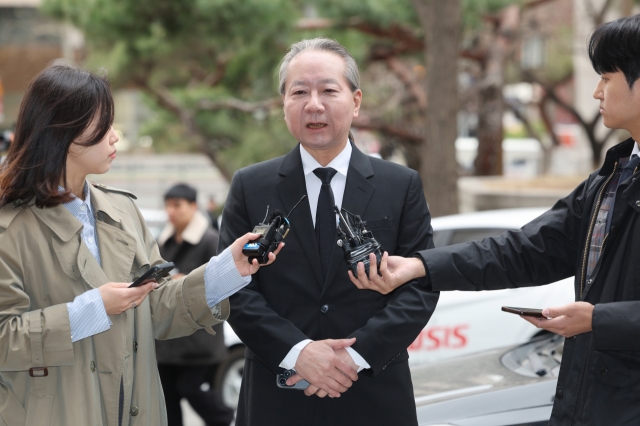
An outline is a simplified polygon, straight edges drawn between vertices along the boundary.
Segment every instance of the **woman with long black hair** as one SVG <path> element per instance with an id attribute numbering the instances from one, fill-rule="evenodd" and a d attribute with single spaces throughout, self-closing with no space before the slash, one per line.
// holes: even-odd
<path id="1" fill-rule="evenodd" d="M 207 328 L 226 319 L 230 308 L 226 298 L 248 283 L 259 266 L 242 255 L 242 246 L 257 235 L 246 234 L 225 251 L 183 278 L 129 288 L 129 284 L 148 269 L 164 261 L 129 192 L 88 183 L 86 175 L 106 173 L 115 159 L 118 136 L 113 127 L 113 101 L 107 80 L 89 72 L 65 66 L 54 66 L 43 71 L 32 81 L 22 101 L 16 127 L 15 138 L 0 169 L 0 426 L 47 425 L 163 425 L 167 423 L 163 396 L 156 365 L 154 339 L 168 339 L 188 335 L 200 328 Z"/>

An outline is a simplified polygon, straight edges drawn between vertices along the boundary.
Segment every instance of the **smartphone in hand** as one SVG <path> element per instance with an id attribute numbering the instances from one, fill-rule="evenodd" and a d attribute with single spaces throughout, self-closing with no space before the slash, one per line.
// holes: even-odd
<path id="1" fill-rule="evenodd" d="M 502 311 L 515 314 L 524 316 L 528 316 L 540 318 L 545 318 L 542 313 L 542 309 L 523 308 L 517 307 L 511 307 L 503 306 Z"/>
<path id="2" fill-rule="evenodd" d="M 304 390 L 309 386 L 309 382 L 305 380 L 301 380 L 292 386 L 286 384 L 287 379 L 291 377 L 296 374 L 297 374 L 295 370 L 291 369 L 289 370 L 285 370 L 284 373 L 277 374 L 277 387 L 285 389 L 291 389 Z"/>
<path id="3" fill-rule="evenodd" d="M 175 268 L 175 264 L 172 262 L 160 264 L 152 267 L 141 276 L 134 281 L 129 287 L 130 288 L 137 287 L 146 283 L 150 281 L 156 281 L 169 275 L 170 271 Z"/>

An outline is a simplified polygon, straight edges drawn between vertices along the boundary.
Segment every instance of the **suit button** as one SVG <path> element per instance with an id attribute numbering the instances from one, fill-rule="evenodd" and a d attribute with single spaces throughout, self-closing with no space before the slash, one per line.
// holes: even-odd
<path id="1" fill-rule="evenodd" d="M 602 367 L 604 368 L 601 368 L 600 373 L 603 374 L 603 375 L 608 373 L 608 369 L 606 367 Z"/>
<path id="2" fill-rule="evenodd" d="M 329 310 L 329 306 L 326 304 L 322 306 L 320 310 L 321 310 L 322 313 L 327 313 Z"/>
<path id="3" fill-rule="evenodd" d="M 95 372 L 96 370 L 96 365 L 94 361 L 93 360 L 90 364 L 90 366 L 91 372 Z"/>
<path id="4" fill-rule="evenodd" d="M 636 206 L 640 207 L 640 200 L 639 200 L 637 201 L 636 202 Z"/>
<path id="5" fill-rule="evenodd" d="M 139 410 L 137 406 L 132 406 L 130 410 L 130 415 L 133 416 L 137 416 L 139 414 Z"/>
<path id="6" fill-rule="evenodd" d="M 559 389 L 558 389 L 556 393 L 556 398 L 558 399 L 562 399 L 563 397 L 563 391 Z"/>
<path id="7" fill-rule="evenodd" d="M 133 348 L 134 352 L 137 352 L 138 347 L 138 343 L 134 341 L 133 346 Z"/>

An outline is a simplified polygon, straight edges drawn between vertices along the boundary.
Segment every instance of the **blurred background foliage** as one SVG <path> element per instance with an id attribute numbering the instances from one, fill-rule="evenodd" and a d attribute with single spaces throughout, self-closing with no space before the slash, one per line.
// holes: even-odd
<path id="1" fill-rule="evenodd" d="M 142 132 L 153 137 L 155 150 L 161 151 L 199 151 L 207 154 L 228 178 L 239 167 L 286 153 L 295 143 L 286 130 L 277 98 L 277 64 L 291 43 L 302 38 L 323 35 L 337 39 L 348 48 L 362 67 L 365 109 L 372 112 L 372 118 L 398 124 L 420 126 L 421 115 L 413 106 L 388 102 L 398 94 L 398 82 L 372 54 L 382 46 L 391 46 L 398 42 L 384 32 L 394 28 L 401 28 L 417 40 L 422 40 L 424 30 L 411 0 L 366 0 L 355 2 L 336 0 L 320 0 L 313 2 L 280 0 L 45 0 L 43 10 L 56 18 L 70 22 L 84 33 L 89 54 L 84 65 L 91 69 L 106 68 L 115 88 L 138 88 L 145 94 L 147 105 L 156 113 L 143 125 Z M 500 9 L 514 0 L 464 0 L 463 21 L 468 34 L 481 27 L 483 14 Z M 423 51 L 407 50 L 401 55 L 411 68 L 423 66 Z M 300 25 L 304 18 L 328 19 L 332 21 L 321 26 Z"/>

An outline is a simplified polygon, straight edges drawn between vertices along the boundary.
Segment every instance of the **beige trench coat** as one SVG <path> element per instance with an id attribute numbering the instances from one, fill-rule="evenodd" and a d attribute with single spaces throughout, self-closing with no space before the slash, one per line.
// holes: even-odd
<path id="1" fill-rule="evenodd" d="M 124 383 L 124 403 L 122 409 L 122 425 L 165 425 L 167 421 L 163 394 L 157 371 L 154 340 L 181 337 L 218 323 L 227 318 L 229 311 L 228 300 L 222 302 L 213 311 L 205 304 L 204 265 L 178 281 L 166 280 L 138 307 L 110 317 L 113 324 L 108 331 L 72 343 L 67 305 L 78 295 L 109 282 L 130 282 L 153 265 L 163 262 L 155 242 L 130 196 L 125 192 L 97 185 L 89 190 L 97 219 L 96 224 L 102 263 L 102 269 L 81 239 L 82 224 L 63 206 L 43 210 L 33 206 L 17 209 L 11 204 L 0 209 L 0 426 L 118 426 L 120 383 Z M 32 367 L 47 367 L 47 377 L 31 377 L 29 371 Z"/>

